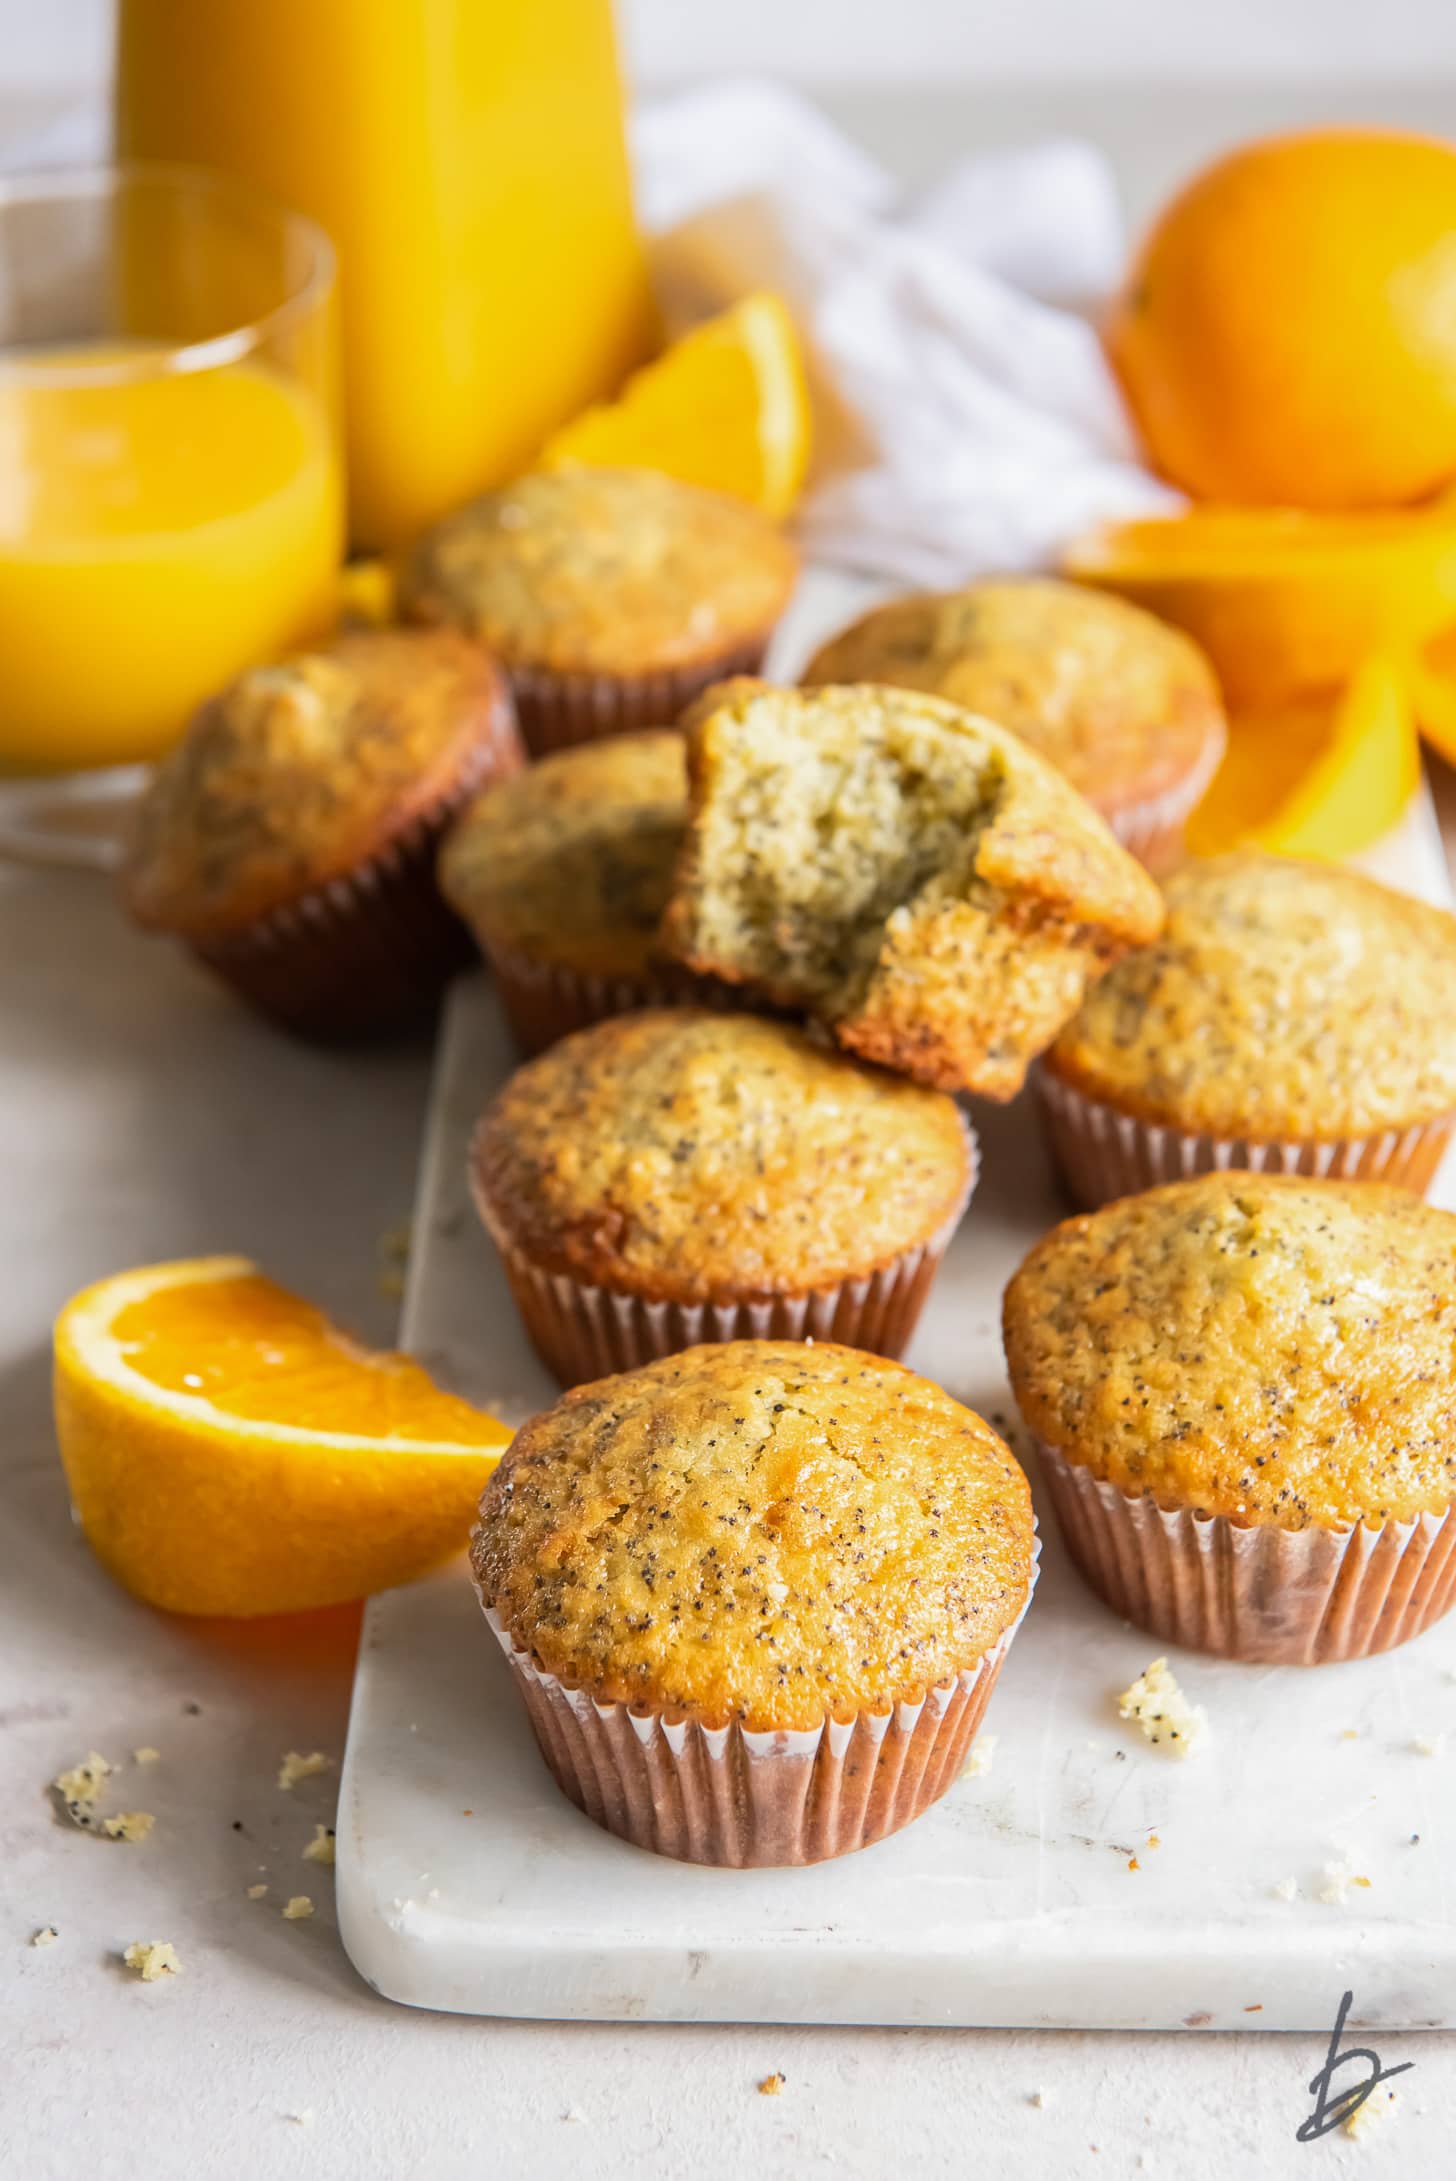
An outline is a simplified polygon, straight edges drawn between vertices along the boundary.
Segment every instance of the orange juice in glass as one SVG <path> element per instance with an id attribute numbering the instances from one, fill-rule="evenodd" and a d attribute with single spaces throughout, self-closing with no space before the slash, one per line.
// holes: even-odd
<path id="1" fill-rule="evenodd" d="M 634 223 L 610 0 L 120 0 L 115 128 L 122 156 L 189 160 L 242 176 L 317 220 L 338 247 L 352 533 L 369 550 L 398 546 L 447 510 L 525 467 L 554 428 L 615 387 L 649 349 L 655 328 L 642 250 Z"/>
<path id="2" fill-rule="evenodd" d="M 335 427 L 331 249 L 317 229 L 233 181 L 178 169 L 143 167 L 0 186 L 0 774 L 64 773 L 154 758 L 176 739 L 193 707 L 241 667 L 326 632 L 333 621 L 342 533 L 342 493 Z M 15 829 L 16 790 L 0 787 L 0 822 Z"/>

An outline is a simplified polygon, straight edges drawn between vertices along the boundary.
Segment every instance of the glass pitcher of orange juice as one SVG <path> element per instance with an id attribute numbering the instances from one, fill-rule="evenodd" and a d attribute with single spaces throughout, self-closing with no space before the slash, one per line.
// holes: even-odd
<path id="1" fill-rule="evenodd" d="M 610 0 L 120 0 L 116 133 L 121 156 L 186 160 L 237 173 L 318 221 L 339 251 L 351 526 L 355 543 L 376 551 L 400 544 L 445 511 L 525 466 L 551 429 L 614 387 L 648 350 L 654 328 L 644 263 L 633 221 Z"/>

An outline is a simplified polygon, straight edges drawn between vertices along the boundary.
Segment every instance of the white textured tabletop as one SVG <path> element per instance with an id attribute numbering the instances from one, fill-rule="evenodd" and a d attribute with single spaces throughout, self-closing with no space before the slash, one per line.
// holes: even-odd
<path id="1" fill-rule="evenodd" d="M 285 1750 L 342 1752 L 355 1616 L 229 1631 L 170 1621 L 131 1602 L 96 1569 L 70 1524 L 49 1422 L 47 1336 L 54 1310 L 77 1285 L 122 1265 L 221 1248 L 251 1252 L 369 1338 L 389 1338 L 397 1306 L 379 1282 L 379 1239 L 408 1213 L 428 1068 L 426 1047 L 361 1060 L 321 1057 L 281 1041 L 236 1011 L 173 952 L 124 932 L 97 882 L 0 868 L 0 1898 L 0 2172 L 43 2181 L 388 2177 L 726 2176 L 944 2174 L 1226 2176 L 1359 2173 L 1378 2181 L 1449 2173 L 1456 2043 L 1432 2035 L 1380 2040 L 1384 2064 L 1412 2061 L 1399 2109 L 1363 2142 L 1294 2143 L 1323 2051 L 1308 2037 L 566 2026 L 444 2018 L 389 2007 L 357 1980 L 336 1942 L 329 1873 L 299 1856 L 335 1793 L 331 1774 L 280 1793 L 275 1773 Z M 45 1783 L 94 1747 L 116 1760 L 152 1744 L 160 1761 L 127 1779 L 127 1802 L 156 1811 L 153 1837 L 137 1847 L 81 1834 L 56 1818 Z M 1181 125 L 1162 99 L 1151 128 L 1164 158 L 1290 111 L 1226 97 Z M 960 109 L 965 136 L 990 112 L 1000 138 L 1047 119 L 1089 125 L 1090 116 L 1047 101 L 991 100 Z M 117 1950 L 136 1938 L 172 1940 L 186 1973 L 146 1987 L 121 1971 Z M 300 1890 L 318 1902 L 312 1921 L 284 1922 L 279 1903 Z M 57 1942 L 32 1950 L 31 1933 L 50 1922 Z M 756 2088 L 773 2071 L 786 2078 L 777 2098 Z"/>

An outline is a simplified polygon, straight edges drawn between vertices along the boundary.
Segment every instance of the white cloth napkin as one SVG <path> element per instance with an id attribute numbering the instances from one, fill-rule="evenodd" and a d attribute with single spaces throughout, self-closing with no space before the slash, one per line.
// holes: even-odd
<path id="1" fill-rule="evenodd" d="M 1099 521 L 1166 511 L 1180 502 L 1141 466 L 1129 420 L 1087 312 L 1113 287 L 1125 246 L 1111 171 L 1093 146 L 1065 140 L 966 158 L 920 201 L 900 202 L 892 180 L 797 93 L 771 83 L 741 82 L 694 90 L 640 110 L 633 128 L 639 207 L 653 239 L 654 271 L 670 323 L 681 326 L 759 287 L 779 291 L 795 312 L 809 352 L 818 426 L 815 468 L 797 522 L 809 555 L 892 584 L 938 586 L 986 572 L 1044 568 L 1067 542 Z"/>

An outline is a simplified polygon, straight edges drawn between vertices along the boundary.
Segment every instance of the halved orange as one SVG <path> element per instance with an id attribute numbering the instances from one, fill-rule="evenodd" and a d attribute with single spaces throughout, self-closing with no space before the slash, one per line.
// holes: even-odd
<path id="1" fill-rule="evenodd" d="M 789 513 L 802 487 L 811 450 L 811 415 L 802 351 L 792 316 L 779 296 L 756 292 L 681 336 L 657 359 L 632 376 L 616 401 L 589 409 L 553 436 L 539 456 L 539 466 L 554 469 L 575 465 L 646 468 L 747 499 L 778 519 Z"/>
<path id="2" fill-rule="evenodd" d="M 506 1426 L 437 1386 L 412 1359 L 359 1348 L 312 1305 L 265 1278 L 246 1258 L 212 1257 L 138 1269 L 113 1276 L 73 1297 L 55 1324 L 54 1393 L 58 1440 L 76 1514 L 98 1558 L 122 1584 L 150 1603 L 186 1614 L 244 1616 L 289 1612 L 339 1603 L 411 1579 L 464 1546 L 482 1489 L 511 1436 Z"/>
<path id="3" fill-rule="evenodd" d="M 1186 630 L 1207 651 L 1231 704 L 1263 701 L 1310 689 L 1327 690 L 1351 677 L 1370 653 L 1410 650 L 1456 619 L 1456 495 L 1420 507 L 1341 516 L 1286 509 L 1197 506 L 1180 515 L 1109 526 L 1075 543 L 1064 556 L 1063 573 L 1126 597 Z"/>
<path id="4" fill-rule="evenodd" d="M 1188 824 L 1187 843 L 1192 854 L 1213 854 L 1237 845 L 1258 846 L 1272 852 L 1335 861 L 1359 852 L 1399 823 L 1420 781 L 1420 758 L 1406 674 L 1397 660 L 1378 656 L 1368 660 L 1343 688 L 1232 711 L 1226 756 L 1209 790 Z"/>

